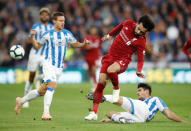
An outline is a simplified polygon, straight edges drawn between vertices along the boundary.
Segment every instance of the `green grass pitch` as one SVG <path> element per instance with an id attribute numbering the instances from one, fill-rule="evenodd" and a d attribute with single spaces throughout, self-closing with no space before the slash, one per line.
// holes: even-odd
<path id="1" fill-rule="evenodd" d="M 88 92 L 90 88 L 90 83 L 83 83 L 81 84 L 67 84 L 59 85 L 54 95 L 51 108 L 50 110 L 53 117 L 53 121 L 42 121 L 41 117 L 43 110 L 43 97 L 42 97 L 30 102 L 30 108 L 26 109 L 22 109 L 20 115 L 15 115 L 14 111 L 15 101 L 16 96 L 23 96 L 23 92 L 24 84 L 4 85 L 0 85 L 0 131 L 44 131 L 42 130 L 51 131 L 55 131 L 53 130 L 62 131 L 121 131 L 125 130 L 130 131 L 191 131 L 191 123 L 179 123 L 171 121 L 166 118 L 159 111 L 153 120 L 147 123 L 137 124 L 126 124 L 106 123 L 102 123 L 98 121 L 85 121 L 84 116 L 88 115 L 88 108 L 92 106 L 92 102 L 87 100 L 86 100 L 85 96 Z M 183 119 L 191 122 L 191 84 L 151 84 L 153 88 L 152 96 L 160 96 L 170 109 Z M 99 115 L 98 119 L 100 120 L 105 117 L 105 114 L 110 111 L 123 111 L 122 109 L 114 105 L 107 103 L 101 103 L 99 109 Z M 136 84 L 120 84 L 121 90 L 121 95 L 126 96 L 133 98 L 136 98 Z M 104 91 L 104 94 L 111 94 L 112 92 L 111 84 L 109 84 Z"/>

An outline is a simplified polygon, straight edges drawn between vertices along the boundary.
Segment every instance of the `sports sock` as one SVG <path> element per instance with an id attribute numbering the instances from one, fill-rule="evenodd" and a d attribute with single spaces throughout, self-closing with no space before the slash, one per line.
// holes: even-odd
<path id="1" fill-rule="evenodd" d="M 38 89 L 40 88 L 40 80 L 36 80 L 36 83 L 35 88 Z"/>
<path id="2" fill-rule="evenodd" d="M 49 87 L 48 87 L 46 92 L 44 96 L 44 112 L 48 112 L 49 114 L 49 109 L 51 104 L 54 92 L 54 89 L 53 89 Z"/>
<path id="3" fill-rule="evenodd" d="M 118 74 L 115 72 L 112 72 L 108 73 L 108 75 L 113 85 L 113 89 L 118 90 L 119 88 L 118 83 L 119 85 L 118 78 Z"/>
<path id="4" fill-rule="evenodd" d="M 36 77 L 36 84 L 35 88 L 38 89 L 40 88 L 41 80 L 43 79 L 44 75 L 42 74 L 38 74 Z"/>
<path id="5" fill-rule="evenodd" d="M 29 81 L 27 81 L 25 85 L 24 94 L 25 95 L 29 93 L 31 91 L 32 87 L 32 83 Z"/>
<path id="6" fill-rule="evenodd" d="M 100 83 L 98 83 L 95 91 L 93 97 L 93 110 L 96 115 L 98 110 L 98 109 L 100 101 L 101 101 L 103 94 L 103 90 L 105 87 L 106 86 Z"/>
<path id="7" fill-rule="evenodd" d="M 104 95 L 105 98 L 107 102 L 112 103 L 113 103 L 112 99 L 112 95 Z"/>
<path id="8" fill-rule="evenodd" d="M 29 92 L 29 93 L 22 98 L 22 104 L 24 104 L 26 102 L 36 98 L 39 96 L 40 96 L 37 90 L 36 89 Z"/>

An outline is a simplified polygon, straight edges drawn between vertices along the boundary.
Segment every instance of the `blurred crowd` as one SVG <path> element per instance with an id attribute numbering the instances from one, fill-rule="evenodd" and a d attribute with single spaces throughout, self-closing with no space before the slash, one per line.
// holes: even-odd
<path id="1" fill-rule="evenodd" d="M 2 67 L 21 66 L 26 67 L 29 51 L 31 46 L 26 44 L 27 37 L 31 27 L 34 23 L 39 22 L 39 9 L 45 6 L 49 8 L 52 12 L 57 11 L 61 11 L 65 13 L 66 22 L 65 24 L 65 28 L 71 31 L 77 39 L 77 40 L 82 41 L 87 34 L 89 29 L 92 25 L 96 26 L 99 31 L 99 36 L 101 37 L 117 25 L 125 20 L 129 19 L 136 20 L 144 14 L 150 14 L 152 17 L 156 25 L 154 31 L 147 35 L 147 51 L 145 61 L 151 61 L 155 63 L 162 62 L 183 62 L 189 59 L 182 53 L 181 49 L 186 40 L 191 36 L 191 0 L 42 0 L 38 1 L 30 0 L 1 0 L 0 3 L 0 66 Z M 15 44 L 21 44 L 25 49 L 26 53 L 25 58 L 21 61 L 14 61 L 9 56 L 9 48 Z M 81 65 L 83 62 L 83 52 L 79 49 L 74 49 L 71 54 L 69 65 L 76 67 Z M 101 51 L 103 55 L 106 54 L 112 42 L 103 41 Z M 136 55 L 132 60 L 136 61 Z"/>

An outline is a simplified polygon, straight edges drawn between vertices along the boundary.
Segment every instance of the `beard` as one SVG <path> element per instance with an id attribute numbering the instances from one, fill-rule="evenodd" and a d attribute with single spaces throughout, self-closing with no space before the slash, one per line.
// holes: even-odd
<path id="1" fill-rule="evenodd" d="M 133 30 L 134 35 L 135 37 L 139 37 L 141 35 L 139 35 L 135 32 L 136 26 Z"/>
<path id="2" fill-rule="evenodd" d="M 46 23 L 50 20 L 46 19 L 41 19 L 39 20 L 43 23 Z"/>

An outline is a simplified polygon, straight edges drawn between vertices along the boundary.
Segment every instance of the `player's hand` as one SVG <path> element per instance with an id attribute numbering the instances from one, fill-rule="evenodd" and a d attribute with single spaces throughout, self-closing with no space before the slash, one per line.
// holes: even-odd
<path id="1" fill-rule="evenodd" d="M 35 30 L 31 30 L 30 32 L 31 36 L 31 38 L 35 38 L 36 31 Z"/>
<path id="2" fill-rule="evenodd" d="M 88 46 L 90 44 L 89 40 L 85 39 L 83 43 L 84 43 L 84 46 Z"/>
<path id="3" fill-rule="evenodd" d="M 100 121 L 101 122 L 111 122 L 113 120 L 105 118 Z"/>
<path id="4" fill-rule="evenodd" d="M 105 34 L 103 38 L 102 36 L 102 41 L 109 40 L 111 40 L 112 37 L 108 34 L 106 36 Z"/>
<path id="5" fill-rule="evenodd" d="M 136 75 L 141 78 L 145 78 L 144 74 L 140 72 L 136 72 Z"/>

